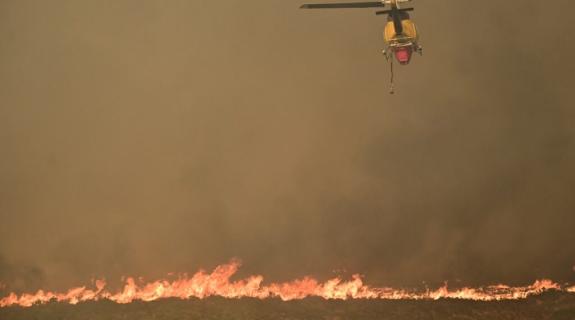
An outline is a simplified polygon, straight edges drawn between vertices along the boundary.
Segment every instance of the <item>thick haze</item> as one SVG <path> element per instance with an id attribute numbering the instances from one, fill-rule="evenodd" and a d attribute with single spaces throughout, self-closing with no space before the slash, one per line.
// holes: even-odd
<path id="1" fill-rule="evenodd" d="M 117 280 L 123 275 L 162 276 L 169 272 L 192 272 L 201 267 L 209 269 L 236 256 L 245 263 L 240 275 L 261 273 L 271 282 L 310 274 L 323 279 L 343 270 L 365 274 L 370 284 L 411 285 L 449 280 L 469 284 L 504 282 L 524 284 L 543 277 L 574 282 L 575 273 L 575 142 L 573 1 L 419 1 L 413 15 L 421 31 L 424 54 L 407 67 L 397 68 L 397 94 L 388 96 L 388 66 L 381 54 L 384 17 L 376 17 L 372 10 L 298 11 L 301 1 L 273 0 L 242 1 L 142 0 L 39 1 L 7 0 L 0 2 L 0 281 L 11 290 L 57 289 L 88 282 L 93 276 Z"/>

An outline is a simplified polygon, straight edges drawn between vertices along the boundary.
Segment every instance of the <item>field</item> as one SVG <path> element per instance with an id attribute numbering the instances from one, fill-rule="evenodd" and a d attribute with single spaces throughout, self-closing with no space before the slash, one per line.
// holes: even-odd
<path id="1" fill-rule="evenodd" d="M 147 303 L 139 302 L 122 305 L 106 301 L 92 302 L 75 305 L 56 303 L 35 306 L 30 308 L 12 307 L 0 309 L 0 320 L 18 319 L 25 320 L 54 320 L 58 319 L 75 320 L 99 320 L 103 319 L 134 320 L 202 319 L 251 320 L 300 320 L 391 319 L 494 319 L 571 320 L 575 319 L 575 294 L 551 292 L 539 296 L 520 301 L 482 302 L 449 300 L 427 301 L 370 301 L 366 300 L 346 301 L 328 301 L 317 298 L 286 302 L 275 299 L 269 300 L 243 299 L 239 300 L 229 300 L 221 298 L 211 298 L 203 300 L 179 300 L 171 299 Z"/>

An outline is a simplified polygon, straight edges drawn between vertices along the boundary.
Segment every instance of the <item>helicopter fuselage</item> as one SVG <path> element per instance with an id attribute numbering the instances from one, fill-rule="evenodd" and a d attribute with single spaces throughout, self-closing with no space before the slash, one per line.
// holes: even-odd
<path id="1" fill-rule="evenodd" d="M 419 36 L 415 23 L 410 18 L 408 11 L 412 9 L 400 9 L 395 6 L 390 10 L 379 12 L 377 14 L 388 14 L 388 20 L 385 26 L 383 34 L 386 48 L 383 52 L 387 59 L 391 59 L 393 54 L 398 62 L 403 65 L 409 64 L 413 53 L 415 52 L 422 53 L 422 47 L 418 44 Z"/>

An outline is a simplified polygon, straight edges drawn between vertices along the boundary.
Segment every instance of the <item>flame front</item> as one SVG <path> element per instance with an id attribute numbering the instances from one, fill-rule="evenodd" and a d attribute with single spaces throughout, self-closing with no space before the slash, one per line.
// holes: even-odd
<path id="1" fill-rule="evenodd" d="M 352 299 L 380 299 L 397 300 L 401 299 L 418 300 L 457 299 L 491 301 L 524 299 L 551 290 L 575 293 L 575 287 L 562 286 L 549 280 L 540 280 L 528 286 L 514 287 L 498 285 L 476 288 L 466 288 L 451 290 L 445 285 L 437 290 L 415 291 L 371 287 L 364 284 L 360 275 L 353 275 L 351 280 L 345 281 L 337 277 L 322 283 L 312 278 L 308 277 L 284 283 L 263 284 L 263 278 L 260 274 L 236 281 L 229 280 L 236 273 L 240 265 L 236 260 L 226 264 L 220 265 L 211 274 L 201 270 L 190 277 L 184 274 L 174 281 L 161 280 L 138 286 L 134 278 L 127 278 L 121 291 L 114 293 L 105 290 L 106 284 L 104 280 L 96 280 L 94 290 L 83 287 L 73 288 L 64 293 L 58 293 L 40 290 L 34 294 L 25 294 L 19 295 L 12 293 L 0 300 L 0 307 L 15 306 L 27 307 L 52 301 L 74 304 L 86 301 L 108 300 L 123 304 L 135 301 L 151 301 L 167 298 L 175 298 L 184 299 L 197 298 L 201 299 L 214 296 L 229 298 L 279 298 L 284 301 L 314 297 L 343 300 Z"/>

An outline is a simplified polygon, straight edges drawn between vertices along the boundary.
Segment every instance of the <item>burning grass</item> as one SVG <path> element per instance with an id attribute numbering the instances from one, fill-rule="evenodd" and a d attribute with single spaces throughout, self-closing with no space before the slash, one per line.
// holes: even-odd
<path id="1" fill-rule="evenodd" d="M 485 301 L 517 300 L 539 295 L 548 291 L 571 292 L 572 288 L 560 285 L 549 280 L 539 280 L 530 285 L 515 287 L 500 284 L 476 288 L 449 289 L 447 285 L 434 290 L 412 290 L 372 287 L 363 283 L 361 275 L 354 275 L 351 280 L 345 281 L 339 278 L 335 278 L 322 283 L 313 278 L 307 277 L 289 282 L 265 284 L 260 274 L 236 281 L 230 279 L 237 271 L 240 265 L 236 260 L 220 266 L 210 273 L 201 270 L 192 276 L 182 275 L 174 280 L 160 280 L 147 283 L 137 283 L 134 278 L 127 278 L 123 290 L 116 292 L 107 292 L 105 280 L 95 281 L 95 288 L 80 287 L 72 288 L 64 292 L 39 291 L 20 295 L 13 293 L 0 299 L 0 307 L 18 306 L 27 307 L 56 301 L 71 304 L 77 304 L 81 302 L 106 300 L 120 304 L 126 304 L 140 301 L 147 302 L 172 298 L 185 299 L 216 297 L 236 299 L 242 298 L 271 299 L 278 298 L 284 301 L 299 300 L 307 298 L 322 298 L 328 300 L 435 300 L 444 298 L 464 300 Z"/>
<path id="2" fill-rule="evenodd" d="M 120 319 L 124 320 L 173 319 L 186 319 L 243 320 L 254 319 L 287 320 L 310 319 L 333 320 L 358 319 L 485 319 L 495 320 L 500 319 L 556 319 L 575 320 L 575 295 L 553 291 L 521 300 L 494 301 L 488 302 L 450 299 L 428 300 L 326 300 L 319 298 L 310 298 L 285 302 L 278 298 L 263 300 L 253 298 L 229 299 L 214 297 L 201 300 L 196 298 L 188 300 L 166 299 L 148 303 L 139 301 L 128 304 L 118 304 L 111 301 L 86 302 L 75 305 L 57 303 L 53 302 L 28 308 L 14 306 L 0 309 L 0 320 L 23 319 L 36 319 L 49 320 L 56 319 L 83 320 Z"/>

